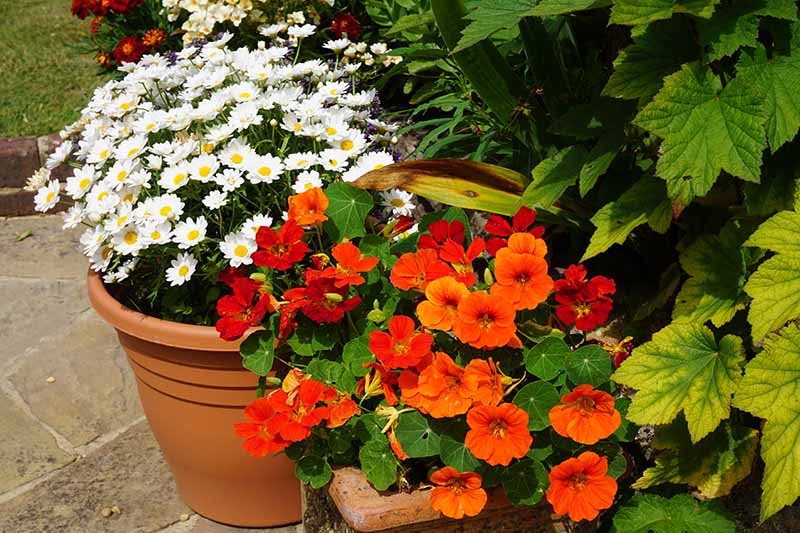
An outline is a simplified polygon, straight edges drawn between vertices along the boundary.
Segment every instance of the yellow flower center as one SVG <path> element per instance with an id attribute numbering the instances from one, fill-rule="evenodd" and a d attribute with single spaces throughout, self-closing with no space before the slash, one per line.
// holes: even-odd
<path id="1" fill-rule="evenodd" d="M 51 202 L 55 196 L 55 193 L 51 191 L 47 194 L 46 198 L 46 202 Z"/>
<path id="2" fill-rule="evenodd" d="M 297 132 L 301 131 L 302 130 L 302 126 L 301 123 L 298 122 L 294 124 L 294 131 Z"/>
<path id="3" fill-rule="evenodd" d="M 121 216 L 120 216 L 117 221 L 117 227 L 122 227 L 127 221 L 128 217 L 125 215 Z"/>
<path id="4" fill-rule="evenodd" d="M 84 189 L 89 185 L 90 181 L 88 178 L 83 178 L 79 183 L 79 187 L 80 189 Z"/>
<path id="5" fill-rule="evenodd" d="M 179 276 L 184 277 L 188 274 L 189 270 L 189 267 L 186 265 L 181 265 L 178 272 Z"/>
<path id="6" fill-rule="evenodd" d="M 104 260 L 108 258 L 108 257 L 111 253 L 111 249 L 107 247 L 105 248 L 104 248 L 101 254 L 101 255 Z"/>
<path id="7" fill-rule="evenodd" d="M 160 239 L 161 237 L 161 233 L 158 231 L 154 231 L 150 234 L 150 238 L 155 241 Z"/>
<path id="8" fill-rule="evenodd" d="M 340 148 L 343 150 L 348 151 L 353 149 L 354 147 L 354 142 L 350 140 L 345 140 L 340 143 Z"/>
<path id="9" fill-rule="evenodd" d="M 100 159 L 104 159 L 108 157 L 109 153 L 109 150 L 107 149 L 102 150 L 99 155 Z"/>
<path id="10" fill-rule="evenodd" d="M 325 130 L 328 135 L 332 135 L 331 136 L 336 134 L 338 130 L 336 128 L 330 127 Z"/>
<path id="11" fill-rule="evenodd" d="M 251 93 L 247 92 L 243 92 L 239 94 L 240 98 L 247 99 L 251 97 Z"/>
<path id="12" fill-rule="evenodd" d="M 242 155 L 237 153 L 231 156 L 231 161 L 236 164 L 238 164 L 242 163 L 243 159 L 244 159 Z"/>
<path id="13" fill-rule="evenodd" d="M 391 200 L 391 205 L 398 208 L 402 207 L 406 204 L 405 203 L 402 199 L 396 198 Z"/>
<path id="14" fill-rule="evenodd" d="M 128 157 L 132 157 L 138 153 L 139 149 L 138 148 L 134 148 L 130 150 L 129 151 L 127 155 Z"/>
<path id="15" fill-rule="evenodd" d="M 211 153 L 213 151 L 214 147 L 215 146 L 211 143 L 205 143 L 202 148 L 203 152 L 207 153 Z"/>
<path id="16" fill-rule="evenodd" d="M 108 197 L 108 192 L 106 191 L 102 191 L 98 196 L 98 201 L 101 201 Z"/>
<path id="17" fill-rule="evenodd" d="M 159 212 L 161 216 L 165 216 L 163 217 L 169 216 L 172 212 L 172 207 L 168 205 L 166 205 L 161 208 Z"/>
<path id="18" fill-rule="evenodd" d="M 117 179 L 120 183 L 121 182 L 127 177 L 127 171 L 123 170 L 122 169 L 119 173 L 118 172 Z"/>
<path id="19" fill-rule="evenodd" d="M 313 188 L 313 184 L 310 182 L 309 182 L 305 184 L 304 187 L 307 190 L 311 190 Z"/>
<path id="20" fill-rule="evenodd" d="M 151 131 L 156 128 L 156 124 L 151 122 L 146 125 L 145 128 L 146 131 Z"/>
<path id="21" fill-rule="evenodd" d="M 133 197 L 133 193 L 129 193 L 125 195 L 122 200 L 124 202 L 132 202 L 134 198 Z"/>
<path id="22" fill-rule="evenodd" d="M 173 182 L 176 186 L 177 185 L 181 183 L 185 180 L 185 174 L 181 173 L 174 175 Z"/>
<path id="23" fill-rule="evenodd" d="M 245 246 L 240 244 L 236 246 L 234 250 L 234 254 L 238 257 L 246 257 L 248 253 L 248 248 Z"/>
<path id="24" fill-rule="evenodd" d="M 128 110 L 131 106 L 132 104 L 129 102 L 124 102 L 120 104 L 120 108 L 123 110 Z"/>
<path id="25" fill-rule="evenodd" d="M 265 176 L 270 176 L 272 172 L 271 168 L 266 166 L 261 166 L 263 167 L 259 167 L 258 172 L 260 175 Z"/>
<path id="26" fill-rule="evenodd" d="M 134 245 L 138 240 L 138 234 L 134 231 L 130 231 L 126 233 L 124 237 L 124 241 L 129 245 Z"/>
<path id="27" fill-rule="evenodd" d="M 205 177 L 209 175 L 211 171 L 211 167 L 207 166 L 203 166 L 199 168 L 199 172 L 200 176 Z"/>
<path id="28" fill-rule="evenodd" d="M 198 229 L 193 229 L 187 233 L 187 238 L 190 240 L 195 240 L 199 237 L 200 233 Z"/>
<path id="29" fill-rule="evenodd" d="M 303 159 L 303 160 L 298 161 L 296 165 L 298 168 L 301 167 L 302 167 L 308 164 L 308 160 Z"/>
<path id="30" fill-rule="evenodd" d="M 385 165 L 379 163 L 374 166 L 373 170 L 379 170 L 383 168 L 384 168 Z"/>

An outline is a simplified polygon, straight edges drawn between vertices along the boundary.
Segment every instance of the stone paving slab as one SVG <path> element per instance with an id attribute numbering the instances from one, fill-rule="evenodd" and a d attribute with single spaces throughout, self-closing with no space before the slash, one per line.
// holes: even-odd
<path id="1" fill-rule="evenodd" d="M 60 215 L 48 215 L 0 219 L 0 277 L 85 280 L 89 262 L 80 252 L 79 238 L 82 231 L 81 227 L 65 231 L 61 229 L 63 223 Z M 31 235 L 17 242 L 17 238 L 29 231 Z"/>
<path id="2" fill-rule="evenodd" d="M 82 314 L 60 334 L 45 339 L 25 355 L 23 362 L 9 380 L 36 417 L 60 433 L 74 446 L 82 446 L 105 434 L 124 428 L 144 415 L 137 396 L 135 379 L 113 329 L 103 322 L 91 309 Z M 50 384 L 48 378 L 55 379 Z"/>
<path id="3" fill-rule="evenodd" d="M 19 408 L 14 403 L 10 398 L 0 395 L 0 494 L 57 469 L 73 461 L 73 457 L 58 447 L 54 437 Z"/>
<path id="4" fill-rule="evenodd" d="M 179 498 L 170 472 L 146 422 L 139 422 L 116 439 L 80 460 L 63 468 L 54 476 L 15 498 L 0 505 L 0 533 L 85 533 L 133 533 L 158 531 L 178 522 L 182 514 L 192 513 Z M 105 517 L 102 510 L 118 507 L 119 511 Z"/>

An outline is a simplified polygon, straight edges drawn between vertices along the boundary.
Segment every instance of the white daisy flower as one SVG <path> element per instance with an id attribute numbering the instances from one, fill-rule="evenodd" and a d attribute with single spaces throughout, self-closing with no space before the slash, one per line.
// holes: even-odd
<path id="1" fill-rule="evenodd" d="M 220 208 L 226 205 L 227 201 L 227 192 L 216 190 L 212 190 L 203 198 L 202 202 L 208 209 L 215 210 Z"/>
<path id="2" fill-rule="evenodd" d="M 233 141 L 229 142 L 219 155 L 219 159 L 226 165 L 230 167 L 240 169 L 245 168 L 249 160 L 251 160 L 257 153 L 241 139 L 234 139 Z"/>
<path id="3" fill-rule="evenodd" d="M 73 143 L 70 141 L 64 141 L 56 147 L 54 151 L 49 155 L 44 166 L 49 169 L 53 169 L 62 164 L 70 154 L 73 148 Z"/>
<path id="4" fill-rule="evenodd" d="M 112 143 L 107 140 L 103 139 L 94 143 L 91 150 L 88 155 L 87 160 L 88 163 L 98 164 L 98 163 L 102 164 L 112 155 L 113 147 Z"/>
<path id="5" fill-rule="evenodd" d="M 323 46 L 323 47 L 332 51 L 336 53 L 339 53 L 350 45 L 350 40 L 345 37 L 339 39 L 327 41 Z"/>
<path id="6" fill-rule="evenodd" d="M 87 196 L 87 202 L 86 206 L 88 211 L 96 215 L 101 215 L 113 211 L 120 202 L 119 196 L 109 187 L 101 182 L 92 187 Z"/>
<path id="7" fill-rule="evenodd" d="M 292 133 L 299 134 L 303 131 L 303 124 L 299 117 L 293 112 L 289 112 L 284 115 L 281 124 L 281 128 L 287 131 Z"/>
<path id="8" fill-rule="evenodd" d="M 271 183 L 277 180 L 283 172 L 284 168 L 283 164 L 280 159 L 269 154 L 253 157 L 247 166 L 248 175 L 247 176 L 250 182 L 254 184 L 261 183 Z"/>
<path id="9" fill-rule="evenodd" d="M 301 26 L 293 26 L 289 27 L 287 31 L 289 36 L 298 39 L 303 39 L 315 34 L 316 26 L 309 24 L 305 24 Z"/>
<path id="10" fill-rule="evenodd" d="M 35 210 L 41 212 L 45 212 L 53 208 L 59 201 L 60 183 L 56 180 L 50 180 L 47 185 L 39 189 L 34 198 L 35 206 Z"/>
<path id="11" fill-rule="evenodd" d="M 130 161 L 116 161 L 111 167 L 106 175 L 107 184 L 116 190 L 122 187 L 132 170 L 133 163 Z"/>
<path id="12" fill-rule="evenodd" d="M 115 212 L 105 219 L 104 227 L 108 233 L 114 234 L 120 232 L 128 225 L 134 221 L 134 216 L 130 205 L 126 203 L 122 203 L 120 207 Z"/>
<path id="13" fill-rule="evenodd" d="M 165 244 L 171 242 L 172 228 L 170 222 L 162 222 L 160 223 L 149 223 L 142 226 L 141 233 L 143 244 L 148 246 L 151 245 Z"/>
<path id="14" fill-rule="evenodd" d="M 295 153 L 288 155 L 284 161 L 284 165 L 287 170 L 305 170 L 317 164 L 317 155 L 312 152 L 303 152 L 299 153 Z"/>
<path id="15" fill-rule="evenodd" d="M 147 216 L 157 221 L 162 222 L 168 220 L 174 220 L 178 218 L 182 215 L 184 207 L 184 203 L 176 194 L 166 194 L 159 197 L 154 197 L 150 212 Z"/>
<path id="16" fill-rule="evenodd" d="M 347 131 L 342 133 L 335 141 L 329 141 L 329 143 L 332 147 L 343 151 L 347 153 L 350 158 L 354 157 L 360 154 L 366 147 L 366 140 L 363 134 L 357 130 L 353 129 L 348 129 Z"/>
<path id="17" fill-rule="evenodd" d="M 171 166 L 164 170 L 161 175 L 158 184 L 169 192 L 174 192 L 189 182 L 189 170 L 187 165 L 183 164 L 178 164 L 180 165 Z"/>
<path id="18" fill-rule="evenodd" d="M 66 179 L 66 193 L 72 198 L 77 200 L 83 197 L 89 190 L 93 184 L 95 179 L 95 169 L 93 165 L 86 165 L 73 171 L 73 175 Z"/>
<path id="19" fill-rule="evenodd" d="M 179 286 L 190 280 L 196 269 L 197 261 L 191 253 L 180 253 L 177 257 L 171 261 L 171 267 L 166 270 L 166 278 L 170 283 L 171 286 Z"/>
<path id="20" fill-rule="evenodd" d="M 319 153 L 319 161 L 326 170 L 335 171 L 344 171 L 349 164 L 348 153 L 342 150 L 334 149 L 326 149 Z"/>
<path id="21" fill-rule="evenodd" d="M 133 159 L 141 155 L 147 143 L 147 137 L 143 135 L 138 135 L 125 140 L 119 144 L 114 153 L 114 157 L 118 160 L 124 160 L 122 161 Z"/>
<path id="22" fill-rule="evenodd" d="M 241 233 L 245 235 L 252 235 L 252 238 L 255 239 L 258 229 L 263 226 L 267 227 L 271 227 L 273 223 L 273 219 L 271 216 L 264 214 L 258 214 L 245 221 L 242 226 Z"/>
<path id="23" fill-rule="evenodd" d="M 214 175 L 220 167 L 219 162 L 216 157 L 210 154 L 203 154 L 191 160 L 189 164 L 189 173 L 192 179 L 196 180 L 203 183 L 207 183 L 213 181 Z"/>
<path id="24" fill-rule="evenodd" d="M 345 82 L 328 82 L 319 87 L 319 93 L 323 95 L 327 98 L 337 98 L 348 91 L 348 84 Z"/>
<path id="25" fill-rule="evenodd" d="M 313 188 L 323 188 L 323 183 L 318 172 L 312 170 L 310 171 L 304 171 L 298 174 L 297 178 L 293 186 L 293 191 L 298 194 L 305 192 Z"/>
<path id="26" fill-rule="evenodd" d="M 123 228 L 120 232 L 114 235 L 112 239 L 112 244 L 116 252 L 123 255 L 136 255 L 142 249 L 142 240 L 139 228 L 133 224 L 129 224 Z"/>
<path id="27" fill-rule="evenodd" d="M 243 82 L 232 85 L 227 88 L 228 93 L 236 102 L 248 102 L 256 99 L 260 94 L 260 89 L 254 84 L 250 82 Z"/>
<path id="28" fill-rule="evenodd" d="M 217 184 L 226 192 L 232 192 L 239 188 L 244 183 L 244 179 L 240 171 L 233 169 L 226 169 L 221 173 L 216 175 L 214 181 Z"/>
<path id="29" fill-rule="evenodd" d="M 90 267 L 95 271 L 105 271 L 108 267 L 113 257 L 113 249 L 109 246 L 103 246 L 97 248 L 90 258 Z"/>
<path id="30" fill-rule="evenodd" d="M 289 27 L 285 24 L 282 23 L 278 24 L 274 24 L 266 26 L 259 28 L 259 33 L 264 36 L 271 38 L 276 37 L 280 33 L 286 30 Z"/>
<path id="31" fill-rule="evenodd" d="M 180 222 L 175 226 L 173 234 L 173 241 L 177 244 L 180 249 L 187 249 L 201 242 L 205 239 L 208 224 L 206 220 L 202 215 L 194 219 L 188 218 L 184 221 Z"/>
<path id="32" fill-rule="evenodd" d="M 63 230 L 75 228 L 83 222 L 83 211 L 80 206 L 74 205 L 65 212 L 63 216 L 64 220 L 62 227 Z"/>
<path id="33" fill-rule="evenodd" d="M 395 216 L 411 216 L 416 206 L 414 202 L 414 195 L 405 191 L 398 189 L 394 189 L 380 193 L 381 204 L 384 206 L 385 210 Z"/>
<path id="34" fill-rule="evenodd" d="M 220 245 L 220 249 L 232 267 L 238 267 L 242 265 L 250 265 L 253 261 L 251 256 L 257 249 L 256 239 L 248 237 L 245 233 L 233 233 L 226 236 Z"/>
<path id="35" fill-rule="evenodd" d="M 394 159 L 391 153 L 384 151 L 374 152 L 367 153 L 358 158 L 357 165 L 360 167 L 364 167 L 365 171 L 379 170 L 389 165 L 394 164 Z"/>
<path id="36" fill-rule="evenodd" d="M 24 188 L 25 191 L 33 192 L 47 185 L 51 175 L 51 171 L 45 167 L 40 167 L 33 175 L 29 177 Z"/>

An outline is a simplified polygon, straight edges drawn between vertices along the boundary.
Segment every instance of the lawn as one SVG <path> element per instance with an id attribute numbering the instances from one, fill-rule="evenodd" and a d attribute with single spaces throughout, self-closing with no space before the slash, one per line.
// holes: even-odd
<path id="1" fill-rule="evenodd" d="M 70 15 L 70 0 L 28 0 L 24 1 L 0 0 L 0 137 L 27 135 L 43 135 L 59 131 L 64 125 L 77 119 L 81 108 L 85 105 L 94 87 L 104 81 L 97 76 L 93 58 L 76 50 L 88 31 L 88 21 L 82 21 Z"/>

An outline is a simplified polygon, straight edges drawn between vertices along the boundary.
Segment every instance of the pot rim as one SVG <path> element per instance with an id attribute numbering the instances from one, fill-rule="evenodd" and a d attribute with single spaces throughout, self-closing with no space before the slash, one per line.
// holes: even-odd
<path id="1" fill-rule="evenodd" d="M 220 338 L 218 332 L 214 327 L 180 323 L 149 316 L 129 308 L 117 300 L 108 292 L 100 275 L 89 269 L 87 279 L 88 298 L 93 308 L 104 320 L 118 330 L 136 338 L 176 348 L 204 351 L 238 352 L 241 343 L 253 329 L 249 330 L 243 337 L 236 341 L 226 341 Z"/>

